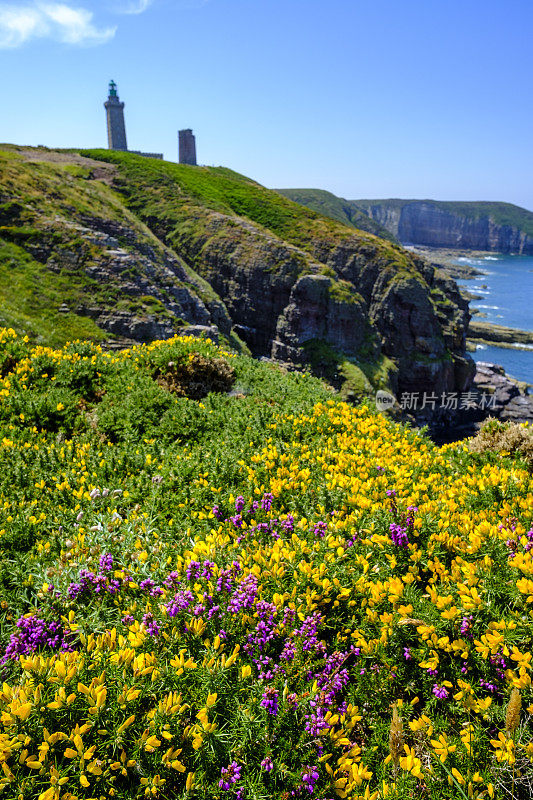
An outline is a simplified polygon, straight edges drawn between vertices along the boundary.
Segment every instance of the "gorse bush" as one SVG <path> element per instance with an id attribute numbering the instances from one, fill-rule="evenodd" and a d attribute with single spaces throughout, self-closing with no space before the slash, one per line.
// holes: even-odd
<path id="1" fill-rule="evenodd" d="M 78 342 L 57 352 L 23 345 L 0 386 L 2 417 L 0 492 L 0 796 L 37 800 L 172 798 L 264 800 L 298 798 L 455 798 L 530 797 L 533 783 L 533 692 L 531 686 L 533 573 L 532 478 L 521 455 L 471 454 L 464 443 L 438 448 L 418 434 L 370 411 L 337 402 L 317 380 L 230 354 L 203 340 L 175 339 L 112 355 Z M 196 400 L 178 395 L 158 380 L 170 364 L 198 364 L 203 383 L 210 369 L 227 375 L 226 389 Z M 18 410 L 54 390 L 69 393 L 74 418 L 43 425 Z M 0 348 L 18 342 L 4 330 Z"/>
<path id="2" fill-rule="evenodd" d="M 528 425 L 513 423 L 502 423 L 495 419 L 488 419 L 483 423 L 477 436 L 470 441 L 470 450 L 475 453 L 500 452 L 520 455 L 533 467 L 533 428 Z"/>

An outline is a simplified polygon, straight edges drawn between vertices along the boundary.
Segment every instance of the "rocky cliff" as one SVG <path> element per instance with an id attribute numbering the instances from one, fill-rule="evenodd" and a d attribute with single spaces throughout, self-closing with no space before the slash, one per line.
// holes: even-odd
<path id="1" fill-rule="evenodd" d="M 500 203 L 452 203 L 429 201 L 403 200 L 359 200 L 352 202 L 397 238 L 402 243 L 428 246 L 493 251 L 502 253 L 533 254 L 533 214 L 516 206 Z"/>
<path id="2" fill-rule="evenodd" d="M 370 231 L 381 237 L 388 237 L 405 244 L 425 246 L 493 251 L 502 253 L 533 254 L 533 213 L 517 206 L 505 203 L 479 202 L 446 202 L 427 200 L 347 200 L 324 191 L 313 189 L 283 189 L 278 191 L 287 197 L 313 210 L 356 228 Z M 376 226 L 371 229 L 369 221 Z"/>
<path id="3" fill-rule="evenodd" d="M 253 354 L 297 365 L 309 364 L 339 385 L 386 385 L 397 391 L 440 392 L 465 390 L 471 382 L 474 364 L 464 352 L 468 310 L 453 281 L 445 279 L 423 259 L 415 257 L 396 244 L 323 217 L 227 169 L 192 167 L 149 160 L 132 154 L 90 150 L 80 154 L 13 148 L 3 153 L 3 177 L 0 187 L 0 263 L 4 322 L 39 335 L 43 341 L 67 331 L 98 339 L 111 335 L 140 341 L 169 336 L 192 325 L 205 327 L 247 344 Z"/>
<path id="4" fill-rule="evenodd" d="M 328 352 L 336 354 L 340 363 L 347 360 L 380 376 L 397 391 L 461 391 L 470 384 L 474 366 L 465 352 L 465 332 L 468 319 L 467 303 L 462 300 L 453 281 L 443 279 L 426 261 L 412 256 L 399 246 L 319 216 L 228 170 L 139 163 L 121 154 L 98 151 L 87 154 L 116 164 L 119 174 L 115 184 L 130 209 L 149 226 L 153 233 L 212 286 L 227 308 L 235 330 L 255 354 L 303 365 L 308 360 L 310 343 L 322 342 Z"/>

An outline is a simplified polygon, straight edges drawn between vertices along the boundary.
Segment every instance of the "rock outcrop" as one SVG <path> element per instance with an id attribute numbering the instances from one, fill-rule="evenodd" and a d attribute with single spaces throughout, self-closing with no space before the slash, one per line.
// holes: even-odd
<path id="1" fill-rule="evenodd" d="M 63 322 L 71 314 L 88 317 L 102 330 L 131 342 L 168 337 L 180 329 L 211 331 L 242 338 L 255 356 L 279 359 L 301 366 L 313 358 L 337 361 L 343 370 L 389 386 L 396 392 L 461 392 L 471 383 L 474 367 L 464 348 L 469 309 L 452 280 L 443 278 L 428 262 L 396 244 L 321 216 L 224 168 L 189 167 L 112 151 L 91 151 L 68 162 L 69 153 L 56 162 L 25 161 L 26 150 L 5 163 L 10 174 L 0 204 L 9 225 L 0 226 L 0 236 L 17 237 L 17 248 L 38 262 L 65 292 L 57 303 L 56 312 Z M 107 162 L 107 169 L 97 169 L 99 161 Z"/>

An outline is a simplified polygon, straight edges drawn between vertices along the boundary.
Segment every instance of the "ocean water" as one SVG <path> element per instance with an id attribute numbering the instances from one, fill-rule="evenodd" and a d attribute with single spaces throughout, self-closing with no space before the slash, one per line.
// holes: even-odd
<path id="1" fill-rule="evenodd" d="M 533 331 L 533 256 L 514 256 L 494 254 L 483 258 L 457 258 L 458 263 L 468 264 L 485 273 L 472 279 L 458 281 L 459 284 L 473 294 L 480 295 L 483 299 L 471 301 L 471 307 L 479 309 L 487 315 L 478 319 L 497 324 L 529 331 Z M 470 355 L 477 361 L 488 361 L 502 365 L 509 374 L 518 379 L 533 384 L 533 346 L 528 350 L 501 348 L 482 345 L 478 345 L 478 349 Z"/>

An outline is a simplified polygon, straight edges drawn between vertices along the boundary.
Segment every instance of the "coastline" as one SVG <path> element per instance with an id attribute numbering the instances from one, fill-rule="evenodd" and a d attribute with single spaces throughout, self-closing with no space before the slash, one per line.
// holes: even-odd
<path id="1" fill-rule="evenodd" d="M 472 352 L 476 351 L 478 344 L 507 349 L 528 351 L 533 349 L 533 331 L 527 331 L 481 320 L 485 315 L 483 311 L 471 306 L 470 312 L 472 316 L 467 333 L 467 351 Z M 488 270 L 465 263 L 457 263 L 457 259 L 482 259 L 499 255 L 491 251 L 458 250 L 447 248 L 434 248 L 411 245 L 408 249 L 425 258 L 435 267 L 454 280 L 471 280 L 488 274 Z M 484 299 L 479 295 L 469 292 L 465 287 L 459 287 L 462 296 L 471 303 Z"/>

